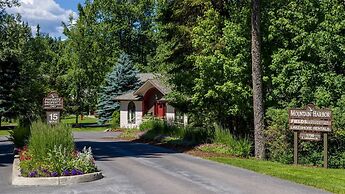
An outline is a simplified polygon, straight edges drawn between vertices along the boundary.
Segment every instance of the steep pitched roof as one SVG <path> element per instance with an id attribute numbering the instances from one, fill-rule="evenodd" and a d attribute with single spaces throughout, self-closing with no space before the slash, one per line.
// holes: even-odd
<path id="1" fill-rule="evenodd" d="M 141 100 L 143 93 L 147 91 L 147 88 L 151 88 L 152 86 L 156 88 L 164 95 L 165 95 L 171 92 L 171 89 L 165 84 L 159 80 L 159 76 L 161 76 L 157 74 L 157 75 L 150 73 L 139 73 L 138 76 L 139 80 L 144 84 L 135 91 L 131 91 L 129 92 L 116 97 L 115 96 L 115 100 L 121 101 L 134 100 L 132 101 Z"/>
<path id="2" fill-rule="evenodd" d="M 130 90 L 130 92 L 123 94 L 119 96 L 115 97 L 115 100 L 120 101 L 134 101 L 141 100 L 142 97 L 137 95 L 134 95 L 132 90 L 131 92 Z"/>

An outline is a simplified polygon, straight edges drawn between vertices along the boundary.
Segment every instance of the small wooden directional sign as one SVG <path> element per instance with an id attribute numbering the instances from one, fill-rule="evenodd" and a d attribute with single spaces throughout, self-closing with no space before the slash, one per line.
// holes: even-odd
<path id="1" fill-rule="evenodd" d="M 60 120 L 60 110 L 64 109 L 63 108 L 63 98 L 59 97 L 58 93 L 56 92 L 50 92 L 43 100 L 43 110 L 44 108 L 47 112 L 46 113 L 46 119 L 48 124 L 58 124 Z"/>
<path id="2" fill-rule="evenodd" d="M 298 138 L 302 140 L 317 141 L 321 141 L 321 133 L 323 134 L 324 146 L 324 167 L 327 168 L 328 154 L 328 135 L 327 133 L 332 131 L 332 114 L 331 110 L 327 109 L 320 109 L 316 108 L 313 104 L 309 104 L 303 109 L 289 109 L 289 129 L 294 131 L 294 164 L 298 164 Z"/>
<path id="3" fill-rule="evenodd" d="M 50 92 L 43 100 L 43 108 L 46 110 L 62 110 L 63 108 L 63 98 L 59 97 L 60 96 L 56 93 L 58 92 Z"/>
<path id="4" fill-rule="evenodd" d="M 302 140 L 317 141 L 321 141 L 321 133 L 309 132 L 300 132 L 299 134 L 299 138 Z"/>

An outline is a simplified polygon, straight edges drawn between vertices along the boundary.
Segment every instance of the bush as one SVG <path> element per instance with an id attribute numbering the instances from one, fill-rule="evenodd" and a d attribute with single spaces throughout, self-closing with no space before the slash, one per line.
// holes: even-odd
<path id="1" fill-rule="evenodd" d="M 248 139 L 244 138 L 235 138 L 229 131 L 218 126 L 215 126 L 214 139 L 213 143 L 217 145 L 216 149 L 223 150 L 221 153 L 226 149 L 225 153 L 228 154 L 236 156 L 244 157 L 248 157 L 250 155 L 252 147 L 252 144 Z"/>
<path id="2" fill-rule="evenodd" d="M 73 153 L 75 145 L 74 144 L 74 140 L 73 135 L 71 131 L 71 128 L 66 125 L 60 124 L 51 126 L 44 123 L 40 121 L 33 123 L 31 127 L 31 135 L 29 141 L 28 147 L 32 155 L 37 159 L 43 159 L 47 157 L 49 151 L 53 150 L 57 146 L 61 146 L 69 153 Z"/>
<path id="3" fill-rule="evenodd" d="M 154 118 L 145 118 L 145 120 L 139 125 L 139 129 L 140 131 L 144 131 L 153 129 L 154 124 L 155 122 Z"/>
<path id="4" fill-rule="evenodd" d="M 289 130 L 288 125 L 288 111 L 285 109 L 268 109 L 266 113 L 267 128 L 265 132 L 266 140 L 266 146 L 267 156 L 269 160 L 275 161 L 287 164 L 293 163 L 293 132 Z"/>
<path id="5" fill-rule="evenodd" d="M 120 111 L 114 111 L 112 115 L 112 119 L 111 123 L 112 121 L 111 125 L 112 129 L 116 129 L 120 127 Z"/>
<path id="6" fill-rule="evenodd" d="M 211 132 L 207 129 L 199 127 L 192 127 L 189 126 L 185 127 L 179 129 L 180 137 L 184 139 L 185 140 L 192 142 L 194 144 L 198 144 L 207 143 L 211 141 L 212 141 L 212 132 Z"/>
<path id="7" fill-rule="evenodd" d="M 21 127 L 19 126 L 17 127 L 11 131 L 9 131 L 10 135 L 9 140 L 13 142 L 15 146 L 15 147 L 20 148 L 24 147 L 27 143 L 30 135 L 30 128 L 28 127 Z"/>

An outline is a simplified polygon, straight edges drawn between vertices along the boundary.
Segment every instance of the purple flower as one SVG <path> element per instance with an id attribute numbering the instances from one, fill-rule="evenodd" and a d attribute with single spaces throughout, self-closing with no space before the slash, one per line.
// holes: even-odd
<path id="1" fill-rule="evenodd" d="M 72 175 L 77 175 L 78 173 L 76 169 L 73 169 L 71 172 Z"/>
<path id="2" fill-rule="evenodd" d="M 77 174 L 80 175 L 84 174 L 83 173 L 82 171 L 78 170 L 77 169 Z"/>
<path id="3" fill-rule="evenodd" d="M 57 177 L 58 175 L 58 173 L 56 172 L 54 172 L 52 173 L 51 174 L 52 177 Z"/>
<path id="4" fill-rule="evenodd" d="M 34 177 L 38 174 L 37 171 L 34 171 L 29 173 L 29 177 Z"/>
<path id="5" fill-rule="evenodd" d="M 42 172 L 45 173 L 49 173 L 47 169 L 43 169 Z"/>
<path id="6" fill-rule="evenodd" d="M 64 170 L 62 174 L 64 175 L 62 176 L 69 176 L 70 174 L 71 173 L 67 170 Z"/>

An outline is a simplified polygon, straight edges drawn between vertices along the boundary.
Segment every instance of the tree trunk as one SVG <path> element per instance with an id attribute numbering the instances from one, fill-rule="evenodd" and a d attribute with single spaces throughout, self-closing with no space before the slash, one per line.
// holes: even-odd
<path id="1" fill-rule="evenodd" d="M 263 97 L 262 80 L 261 57 L 261 51 L 260 28 L 260 0 L 252 0 L 252 14 L 251 21 L 252 29 L 251 33 L 252 37 L 252 46 L 251 50 L 252 60 L 252 70 L 253 92 L 253 100 L 254 122 L 254 128 L 255 150 L 255 157 L 262 159 L 265 157 L 264 134 L 263 135 L 264 129 L 264 114 Z"/>
<path id="2" fill-rule="evenodd" d="M 78 123 L 79 111 L 77 111 L 75 122 L 76 122 L 76 125 L 78 125 Z"/>

